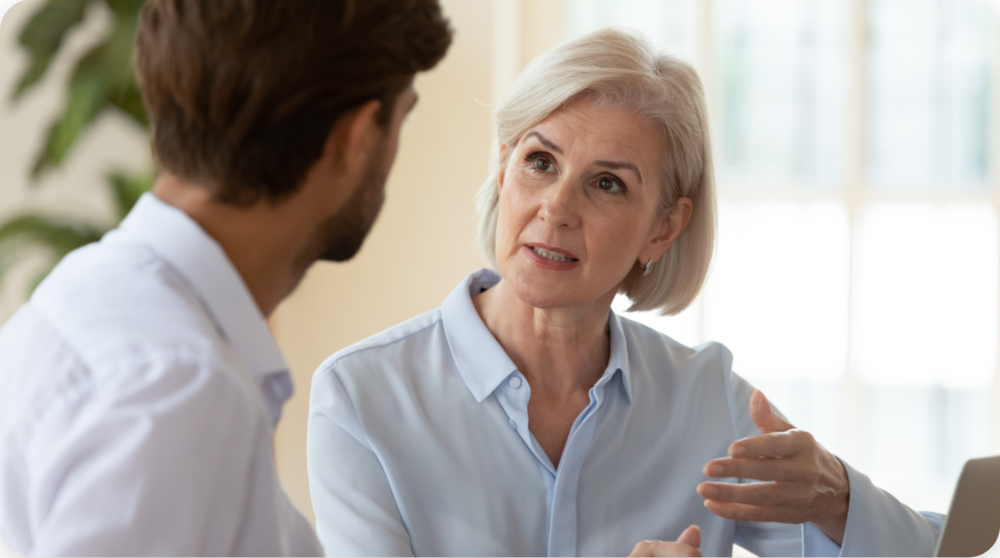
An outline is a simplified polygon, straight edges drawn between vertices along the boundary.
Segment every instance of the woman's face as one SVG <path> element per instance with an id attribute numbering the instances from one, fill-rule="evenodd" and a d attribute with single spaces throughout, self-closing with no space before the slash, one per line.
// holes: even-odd
<path id="1" fill-rule="evenodd" d="M 597 105 L 585 96 L 569 103 L 526 132 L 514 147 L 503 146 L 506 163 L 499 173 L 499 212 L 496 250 L 499 273 L 522 301 L 537 308 L 557 308 L 592 304 L 599 301 L 609 304 L 627 274 L 639 261 L 658 260 L 683 229 L 690 214 L 691 203 L 685 197 L 668 216 L 660 213 L 662 160 L 665 153 L 664 141 L 652 126 L 627 111 Z"/>

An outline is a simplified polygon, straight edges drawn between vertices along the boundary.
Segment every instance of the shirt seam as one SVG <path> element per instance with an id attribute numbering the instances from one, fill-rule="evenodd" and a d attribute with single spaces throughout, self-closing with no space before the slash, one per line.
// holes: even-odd
<path id="1" fill-rule="evenodd" d="M 731 371 L 727 372 L 724 365 L 723 349 L 721 344 L 716 344 L 715 348 L 718 361 L 720 365 L 720 369 L 722 376 L 727 402 L 728 411 L 733 434 L 733 441 L 739 439 L 739 431 L 737 425 L 737 420 L 734 413 L 735 407 L 735 394 L 730 375 Z"/>
<path id="2" fill-rule="evenodd" d="M 93 392 L 100 382 L 94 377 L 94 369 L 106 367 L 110 372 L 106 378 L 110 379 L 117 378 L 137 368 L 148 367 L 206 366 L 215 373 L 225 377 L 228 384 L 236 390 L 242 387 L 237 378 L 227 371 L 229 367 L 210 352 L 185 350 L 179 347 L 168 350 L 158 350 L 141 353 L 117 354 L 89 361 L 85 360 L 76 345 L 71 343 L 65 332 L 56 326 L 45 311 L 38 305 L 33 305 L 66 349 L 74 363 L 70 369 L 78 371 L 79 384 L 67 390 L 57 392 L 50 398 L 41 398 L 45 402 L 40 412 L 30 414 L 30 426 L 21 432 L 30 440 L 32 431 L 54 411 L 63 408 Z"/>
<path id="3" fill-rule="evenodd" d="M 437 324 L 442 322 L 440 311 L 438 308 L 437 315 L 433 321 L 420 329 L 378 345 L 370 345 L 362 347 L 348 348 L 337 354 L 326 363 L 322 364 L 320 368 L 321 371 L 328 371 L 337 376 L 334 366 L 342 360 L 348 357 L 360 354 L 370 350 L 385 348 L 386 347 L 405 340 L 436 326 Z"/>
<path id="4" fill-rule="evenodd" d="M 365 440 L 356 440 L 363 445 L 372 455 L 378 463 L 381 469 L 387 483 L 391 497 L 401 524 L 404 530 L 407 534 L 412 546 L 412 536 L 397 499 L 393 484 L 386 469 L 385 465 L 373 446 L 364 424 L 360 420 L 355 403 L 346 389 L 341 379 L 335 372 L 330 370 L 333 381 L 336 381 L 345 398 L 352 416 Z M 340 425 L 330 416 L 325 413 L 321 413 L 321 415 L 354 439 L 358 439 L 351 432 L 345 429 Z M 422 331 L 427 328 L 423 328 L 419 331 Z"/>

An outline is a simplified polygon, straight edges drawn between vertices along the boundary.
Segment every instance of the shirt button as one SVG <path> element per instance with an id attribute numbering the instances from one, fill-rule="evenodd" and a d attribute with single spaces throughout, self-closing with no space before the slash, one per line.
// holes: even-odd
<path id="1" fill-rule="evenodd" d="M 517 427 L 515 422 L 513 419 L 509 419 L 509 423 L 510 427 L 514 430 L 517 430 Z"/>
<path id="2" fill-rule="evenodd" d="M 509 380 L 509 385 L 513 388 L 518 388 L 522 385 L 522 381 L 521 378 L 515 376 Z"/>

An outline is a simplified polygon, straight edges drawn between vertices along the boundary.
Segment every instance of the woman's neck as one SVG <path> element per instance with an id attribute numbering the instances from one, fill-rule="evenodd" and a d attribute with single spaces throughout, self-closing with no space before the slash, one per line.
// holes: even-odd
<path id="1" fill-rule="evenodd" d="M 529 382 L 532 390 L 532 398 L 539 397 L 556 400 L 573 398 L 588 391 L 602 375 L 610 358 L 610 347 L 608 317 L 614 293 L 587 305 L 549 309 L 538 309 L 524 303 L 501 282 L 496 286 L 473 298 L 473 302 L 484 323 Z"/>

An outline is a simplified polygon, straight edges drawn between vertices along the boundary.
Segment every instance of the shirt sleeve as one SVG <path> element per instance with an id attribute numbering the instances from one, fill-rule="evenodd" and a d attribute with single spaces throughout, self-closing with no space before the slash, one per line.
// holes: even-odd
<path id="1" fill-rule="evenodd" d="M 81 382 L 77 388 L 52 401 L 36 424 L 26 446 L 26 462 L 30 468 L 30 522 L 36 527 L 32 555 L 220 555 L 234 552 L 233 543 L 243 522 L 245 487 L 254 474 L 251 456 L 256 451 L 253 430 L 247 427 L 246 399 L 222 373 L 200 364 L 132 362 L 103 368 L 94 373 L 94 383 Z"/>
<path id="2" fill-rule="evenodd" d="M 869 479 L 841 459 L 849 478 L 850 494 L 847 524 L 843 546 L 838 545 L 813 524 L 792 525 L 773 523 L 736 522 L 736 543 L 759 555 L 766 556 L 929 556 L 933 554 L 943 519 L 943 515 L 927 512 L 918 514 L 875 485 Z M 727 349 L 722 348 L 723 371 L 727 378 L 731 411 L 737 438 L 761 435 L 749 414 L 749 401 L 754 389 L 746 380 L 731 371 L 732 356 Z M 775 412 L 785 418 L 776 407 Z"/>
<path id="3" fill-rule="evenodd" d="M 392 492 L 389 481 L 379 460 L 369 443 L 350 400 L 332 369 L 319 369 L 315 375 L 312 386 L 308 427 L 307 456 L 310 491 L 317 522 L 317 534 L 327 556 L 412 556 L 412 547 Z"/>
<path id="4" fill-rule="evenodd" d="M 889 493 L 875 486 L 869 478 L 842 460 L 850 481 L 850 502 L 844 541 L 839 556 L 931 556 L 935 550 L 944 518 L 942 514 L 927 512 L 917 513 L 898 501 Z M 826 536 L 813 526 L 817 538 Z"/>

